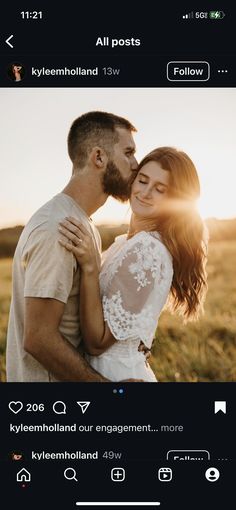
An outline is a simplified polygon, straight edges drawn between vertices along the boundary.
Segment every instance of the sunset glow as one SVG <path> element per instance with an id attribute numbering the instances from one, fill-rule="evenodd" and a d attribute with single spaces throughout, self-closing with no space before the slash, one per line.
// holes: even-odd
<path id="1" fill-rule="evenodd" d="M 1 177 L 0 200 L 0 228 L 26 223 L 35 211 L 63 189 L 71 175 L 71 163 L 68 157 L 66 142 L 69 128 L 73 120 L 86 111 L 99 110 L 109 111 L 127 118 L 137 127 L 138 131 L 134 136 L 136 144 L 138 162 L 153 148 L 169 145 L 184 150 L 190 157 L 196 166 L 201 184 L 201 198 L 199 202 L 199 209 L 203 217 L 229 218 L 236 217 L 236 205 L 235 196 L 236 174 L 234 166 L 236 139 L 236 89 L 180 89 L 143 89 L 82 89 L 2 89 L 0 102 L 1 114 L 0 125 Z M 128 205 L 123 205 L 110 198 L 93 216 L 97 224 L 120 224 L 129 222 L 130 210 Z"/>

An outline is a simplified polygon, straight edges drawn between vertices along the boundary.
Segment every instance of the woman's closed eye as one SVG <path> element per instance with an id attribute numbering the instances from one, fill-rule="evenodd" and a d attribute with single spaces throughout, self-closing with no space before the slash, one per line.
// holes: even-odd
<path id="1" fill-rule="evenodd" d="M 158 193 L 164 194 L 166 190 L 164 189 L 166 188 L 164 188 L 157 187 L 155 188 Z M 144 185 L 147 184 L 148 184 L 148 182 L 140 179 L 138 182 Z"/>

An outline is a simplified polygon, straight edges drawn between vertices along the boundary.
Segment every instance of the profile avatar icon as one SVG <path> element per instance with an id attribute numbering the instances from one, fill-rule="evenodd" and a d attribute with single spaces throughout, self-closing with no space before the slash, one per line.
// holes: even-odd
<path id="1" fill-rule="evenodd" d="M 14 452 L 11 454 L 11 459 L 15 461 L 18 461 L 23 459 L 23 457 L 22 453 Z"/>
<path id="2" fill-rule="evenodd" d="M 216 468 L 210 467 L 212 468 L 208 468 L 205 473 L 205 476 L 208 481 L 213 482 L 217 481 L 219 479 L 220 473 L 218 469 Z"/>
<path id="3" fill-rule="evenodd" d="M 25 70 L 24 66 L 20 63 L 13 63 L 9 65 L 8 70 L 8 75 L 12 81 L 16 82 L 20 82 L 23 78 L 25 74 Z"/>

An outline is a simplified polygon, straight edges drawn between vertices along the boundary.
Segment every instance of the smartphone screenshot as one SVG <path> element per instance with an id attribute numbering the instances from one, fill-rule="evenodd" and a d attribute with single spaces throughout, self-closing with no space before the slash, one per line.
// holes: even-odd
<path id="1" fill-rule="evenodd" d="M 211 3 L 141 4 L 95 4 L 39 2 L 13 2 L 4 6 L 0 21 L 0 351 L 0 474 L 3 507 L 10 510 L 39 508 L 65 510 L 89 508 L 218 509 L 235 508 L 236 344 L 236 188 L 235 165 L 236 125 L 235 6 Z"/>

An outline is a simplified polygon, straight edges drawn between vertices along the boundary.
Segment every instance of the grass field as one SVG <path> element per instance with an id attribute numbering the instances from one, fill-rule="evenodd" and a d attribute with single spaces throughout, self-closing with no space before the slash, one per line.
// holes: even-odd
<path id="1" fill-rule="evenodd" d="M 5 357 L 6 337 L 9 309 L 10 305 L 11 287 L 11 275 L 12 259 L 2 259 L 0 262 L 0 381 L 5 381 Z"/>
<path id="2" fill-rule="evenodd" d="M 210 242 L 208 267 L 209 287 L 205 309 L 205 315 L 196 323 L 183 325 L 181 319 L 164 312 L 160 318 L 156 337 L 153 346 L 151 364 L 159 381 L 169 382 L 174 381 L 182 381 L 191 382 L 236 381 L 236 279 L 235 275 L 236 241 Z M 5 356 L 6 334 L 11 291 L 11 259 L 1 259 L 0 265 L 0 380 L 5 382 Z"/>

